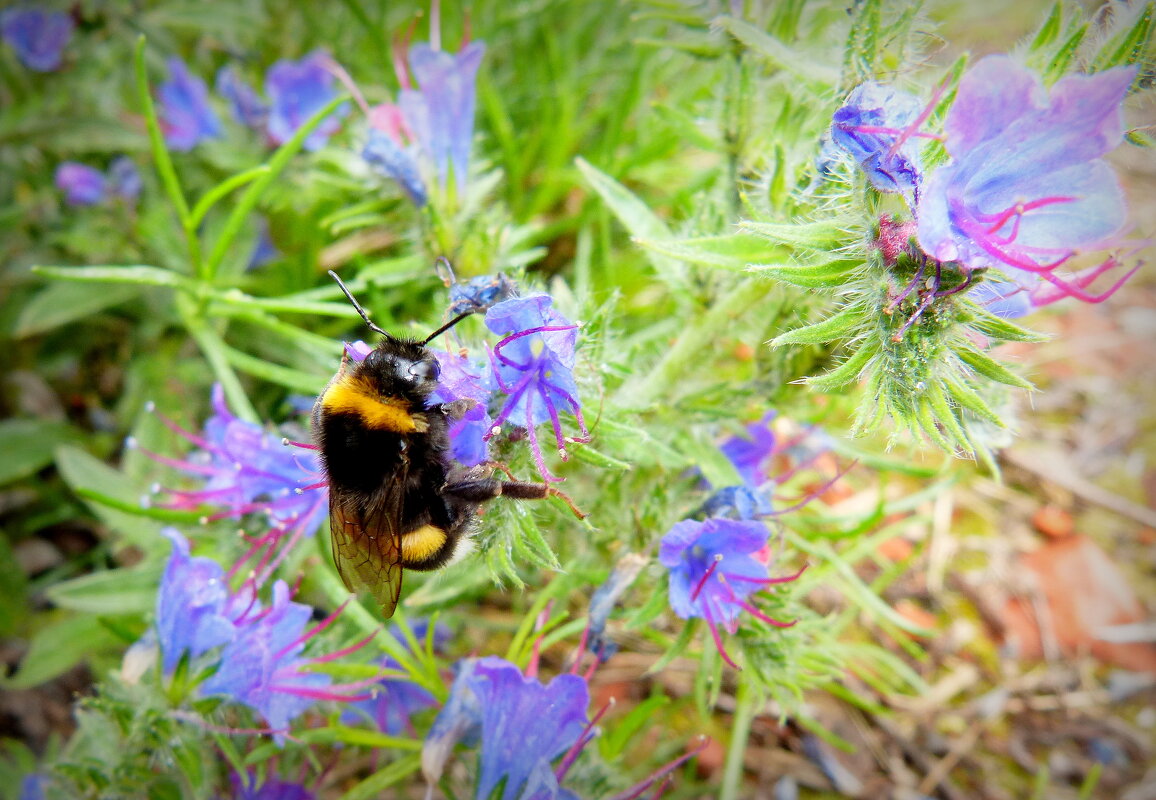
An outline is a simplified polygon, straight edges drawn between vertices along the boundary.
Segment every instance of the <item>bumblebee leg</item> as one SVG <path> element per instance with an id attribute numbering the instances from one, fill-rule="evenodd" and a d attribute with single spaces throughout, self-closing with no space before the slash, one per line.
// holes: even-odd
<path id="1" fill-rule="evenodd" d="M 557 497 L 567 504 L 573 513 L 580 519 L 586 516 L 567 495 L 545 484 L 530 483 L 514 481 L 503 481 L 492 478 L 477 478 L 449 483 L 442 490 L 443 494 L 474 503 L 482 503 L 500 496 L 510 497 L 516 499 L 542 499 L 548 496 Z"/>

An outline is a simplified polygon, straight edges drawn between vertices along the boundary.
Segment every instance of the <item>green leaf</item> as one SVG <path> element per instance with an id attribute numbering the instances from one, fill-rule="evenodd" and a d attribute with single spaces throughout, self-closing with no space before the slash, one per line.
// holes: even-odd
<path id="1" fill-rule="evenodd" d="M 24 570 L 20 565 L 7 535 L 0 535 L 0 637 L 12 636 L 28 619 L 27 591 L 28 583 Z"/>
<path id="2" fill-rule="evenodd" d="M 3 456 L 0 460 L 0 486 L 32 475 L 53 462 L 55 448 L 77 435 L 67 423 L 47 420 L 25 419 L 0 420 L 0 442 L 3 448 Z"/>
<path id="3" fill-rule="evenodd" d="M 785 332 L 771 341 L 773 348 L 789 344 L 818 344 L 848 338 L 862 323 L 862 311 L 856 307 L 850 307 L 820 322 Z"/>
<path id="4" fill-rule="evenodd" d="M 982 418 L 1001 428 L 1007 426 L 979 395 L 961 381 L 945 380 L 944 384 L 950 397 L 962 407 L 967 409 Z"/>
<path id="5" fill-rule="evenodd" d="M 757 222 L 746 220 L 740 222 L 738 226 L 741 231 L 749 232 L 775 242 L 795 248 L 808 248 L 826 253 L 847 244 L 851 237 L 847 230 L 850 223 L 836 218 L 828 220 L 810 222 L 782 223 Z"/>
<path id="6" fill-rule="evenodd" d="M 990 338 L 1006 341 L 1031 342 L 1042 342 L 1048 340 L 1052 337 L 1022 327 L 973 304 L 968 310 L 972 317 L 971 324 L 979 332 Z"/>
<path id="7" fill-rule="evenodd" d="M 622 755 L 626 747 L 643 728 L 654 721 L 656 714 L 671 703 L 671 698 L 664 694 L 655 694 L 635 706 L 624 715 L 616 720 L 612 727 L 609 727 L 606 733 L 598 738 L 598 750 L 602 757 L 609 761 L 614 761 Z"/>
<path id="8" fill-rule="evenodd" d="M 1093 59 L 1091 72 L 1099 72 L 1113 67 L 1134 64 L 1141 60 L 1145 52 L 1151 45 L 1151 36 L 1156 4 L 1148 3 L 1130 28 L 1108 40 Z"/>
<path id="9" fill-rule="evenodd" d="M 1033 385 L 1025 379 L 1019 377 L 987 355 L 967 344 L 961 344 L 954 349 L 958 358 L 978 373 L 994 381 L 1015 387 L 1029 390 L 1034 389 Z"/>
<path id="10" fill-rule="evenodd" d="M 679 240 L 655 240 L 640 238 L 633 239 L 640 246 L 682 261 L 736 271 L 744 271 L 754 261 L 767 258 L 769 247 L 764 239 L 750 235 L 732 234 L 733 235 L 699 237 Z"/>
<path id="11" fill-rule="evenodd" d="M 574 459 L 599 468 L 626 471 L 633 470 L 633 464 L 611 457 L 587 445 L 579 444 L 568 451 Z"/>
<path id="12" fill-rule="evenodd" d="M 270 168 L 268 164 L 263 164 L 232 176 L 207 191 L 201 198 L 191 212 L 189 220 L 189 225 L 194 228 L 198 226 L 213 206 L 229 193 L 261 177 L 269 172 Z"/>
<path id="13" fill-rule="evenodd" d="M 324 727 L 301 731 L 296 737 L 309 744 L 325 744 L 342 743 L 354 746 L 378 749 L 398 749 L 417 752 L 422 746 L 422 740 L 384 734 L 375 730 L 338 725 L 331 725 Z"/>
<path id="14" fill-rule="evenodd" d="M 1051 85 L 1061 78 L 1067 71 L 1081 44 L 1088 29 L 1088 23 L 1084 22 L 1074 28 L 1052 57 L 1044 71 L 1044 79 L 1046 84 Z"/>
<path id="15" fill-rule="evenodd" d="M 1028 48 L 1030 52 L 1037 52 L 1045 48 L 1055 40 L 1060 32 L 1063 14 L 1063 3 L 1057 0 L 1044 22 L 1036 34 Z"/>
<path id="16" fill-rule="evenodd" d="M 219 267 L 249 215 L 272 183 L 288 165 L 291 159 L 301 150 L 307 137 L 334 111 L 348 98 L 340 94 L 311 116 L 308 121 L 297 130 L 293 137 L 279 148 L 267 162 L 267 170 L 250 184 L 239 200 L 228 218 L 211 251 L 205 266 L 206 275 L 210 278 L 216 274 Z"/>
<path id="17" fill-rule="evenodd" d="M 656 215 L 636 196 L 612 177 L 601 171 L 579 156 L 574 162 L 591 187 L 601 198 L 634 238 L 651 241 L 669 240 L 673 238 L 665 223 Z M 652 250 L 649 254 L 649 260 L 661 277 L 673 286 L 686 287 L 686 269 L 680 261 L 658 253 Z"/>
<path id="18" fill-rule="evenodd" d="M 126 503 L 139 502 L 143 492 L 135 483 L 119 472 L 79 448 L 65 445 L 57 448 L 55 452 L 56 464 L 67 484 L 78 492 L 83 489 L 114 498 Z M 111 528 L 124 536 L 126 540 L 147 552 L 158 553 L 167 549 L 167 542 L 159 535 L 160 525 L 156 522 L 117 510 L 98 502 L 86 501 L 91 510 Z"/>
<path id="19" fill-rule="evenodd" d="M 328 378 L 266 361 L 221 343 L 220 347 L 226 359 L 230 365 L 243 372 L 291 390 L 317 396 L 326 385 Z"/>
<path id="20" fill-rule="evenodd" d="M 160 579 L 161 568 L 158 563 L 150 566 L 112 569 L 87 575 L 52 585 L 45 590 L 46 597 L 59 607 L 96 614 L 145 614 L 155 607 L 157 589 Z"/>
<path id="21" fill-rule="evenodd" d="M 169 153 L 166 146 L 152 98 L 144 55 L 146 43 L 145 37 L 141 35 L 137 40 L 134 55 L 134 61 L 138 99 L 145 116 L 146 127 L 148 131 L 150 146 L 156 167 L 162 183 L 177 213 L 182 225 L 186 227 L 189 219 L 189 208 Z"/>
<path id="22" fill-rule="evenodd" d="M 828 262 L 809 265 L 803 264 L 751 264 L 749 271 L 768 276 L 776 280 L 802 288 L 813 289 L 837 289 L 847 284 L 853 272 L 861 267 L 863 263 L 843 260 L 833 260 Z"/>
<path id="23" fill-rule="evenodd" d="M 259 423 L 260 418 L 247 395 L 231 365 L 227 351 L 230 349 L 213 330 L 200 320 L 187 320 L 188 331 L 197 343 L 213 371 L 216 378 L 221 384 L 229 406 L 233 413 L 250 422 Z"/>
<path id="24" fill-rule="evenodd" d="M 21 309 L 13 330 L 13 338 L 22 338 L 50 331 L 89 316 L 137 297 L 141 290 L 139 286 L 127 285 L 110 287 L 100 290 L 78 283 L 52 283 L 37 292 Z"/>
<path id="25" fill-rule="evenodd" d="M 59 615 L 34 635 L 16 673 L 11 678 L 0 678 L 0 686 L 14 690 L 27 689 L 41 684 L 62 674 L 92 655 L 118 646 L 120 642 L 118 637 L 91 615 L 74 615 L 70 613 Z"/>
<path id="26" fill-rule="evenodd" d="M 805 383 L 820 392 L 830 392 L 858 379 L 870 360 L 878 353 L 878 348 L 865 341 L 859 343 L 859 347 L 852 354 L 837 367 L 821 375 L 807 378 Z"/>
<path id="27" fill-rule="evenodd" d="M 196 285 L 188 278 L 176 272 L 158 267 L 135 266 L 92 266 L 76 267 L 54 266 L 35 266 L 31 269 L 34 273 L 61 280 L 80 282 L 113 283 L 191 288 Z"/>
<path id="28" fill-rule="evenodd" d="M 340 800 L 367 800 L 380 796 L 382 791 L 407 779 L 411 775 L 417 772 L 421 764 L 421 755 L 416 753 L 404 757 L 379 769 L 369 777 L 365 779 L 341 796 Z"/>
<path id="29" fill-rule="evenodd" d="M 820 82 L 829 86 L 835 86 L 839 80 L 839 69 L 834 66 L 816 62 L 813 55 L 806 54 L 765 33 L 746 21 L 727 16 L 715 18 L 713 24 L 728 32 L 737 40 L 748 48 L 766 59 L 778 68 L 793 74 L 807 83 Z"/>

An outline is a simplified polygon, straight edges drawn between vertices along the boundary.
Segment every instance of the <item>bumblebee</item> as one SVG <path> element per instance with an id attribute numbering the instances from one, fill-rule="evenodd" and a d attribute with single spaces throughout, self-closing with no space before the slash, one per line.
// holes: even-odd
<path id="1" fill-rule="evenodd" d="M 329 518 L 335 564 L 347 588 L 355 592 L 367 591 L 379 602 L 384 618 L 392 617 L 400 596 L 404 569 L 430 571 L 449 563 L 467 539 L 480 504 L 500 496 L 522 499 L 541 499 L 552 494 L 561 497 L 579 514 L 567 497 L 544 484 L 494 479 L 485 466 L 467 469 L 455 464 L 450 456 L 449 423 L 467 410 L 455 404 L 428 404 L 439 380 L 439 364 L 427 344 L 472 312 L 461 314 L 422 341 L 397 338 L 375 325 L 341 280 L 329 271 L 370 329 L 384 338 L 360 363 L 343 354 L 341 365 L 311 410 L 313 435 L 329 485 Z"/>

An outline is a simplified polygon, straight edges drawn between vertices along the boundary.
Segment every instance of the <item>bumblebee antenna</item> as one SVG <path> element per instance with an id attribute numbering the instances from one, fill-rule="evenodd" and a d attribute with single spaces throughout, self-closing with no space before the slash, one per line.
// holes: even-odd
<path id="1" fill-rule="evenodd" d="M 431 341 L 441 334 L 453 327 L 461 321 L 476 312 L 471 310 L 459 315 L 430 334 L 422 343 L 423 347 Z"/>
<path id="2" fill-rule="evenodd" d="M 390 334 L 372 322 L 367 313 L 354 297 L 350 291 L 334 271 L 330 270 L 327 272 L 337 283 L 347 298 L 363 319 L 367 326 L 373 331 L 384 336 L 392 338 Z"/>

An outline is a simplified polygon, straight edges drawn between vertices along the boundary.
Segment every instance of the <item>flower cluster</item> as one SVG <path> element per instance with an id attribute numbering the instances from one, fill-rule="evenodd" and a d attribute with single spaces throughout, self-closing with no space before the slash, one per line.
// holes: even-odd
<path id="1" fill-rule="evenodd" d="M 0 13 L 0 37 L 11 46 L 20 62 L 29 69 L 38 72 L 52 72 L 60 67 L 64 49 L 71 38 L 74 27 L 73 19 L 67 14 L 29 6 L 21 6 L 7 9 Z"/>
<path id="2" fill-rule="evenodd" d="M 447 188 L 451 174 L 458 197 L 465 193 L 473 131 L 476 96 L 475 80 L 486 47 L 482 41 L 472 41 L 455 54 L 440 49 L 439 37 L 432 43 L 396 47 L 392 58 L 401 88 L 396 104 L 388 103 L 369 109 L 370 134 L 362 155 L 369 164 L 398 182 L 416 206 L 422 207 L 428 200 L 431 177 L 443 193 Z"/>
<path id="3" fill-rule="evenodd" d="M 155 634 L 165 672 L 171 672 L 185 655 L 192 660 L 221 647 L 213 661 L 217 668 L 197 689 L 202 696 L 224 695 L 261 713 L 280 743 L 291 721 L 319 700 L 351 700 L 364 683 L 333 685 L 329 675 L 308 671 L 309 665 L 338 659 L 363 645 L 368 639 L 349 648 L 314 658 L 301 657 L 307 641 L 333 623 L 336 613 L 306 631 L 314 609 L 291 601 L 289 587 L 282 581 L 274 582 L 270 606 L 264 607 L 258 597 L 259 582 L 251 578 L 237 594 L 230 591 L 224 570 L 212 559 L 191 556 L 188 542 L 178 531 L 170 528 L 163 533 L 173 543 L 173 551 L 163 574 L 157 597 Z"/>
<path id="4" fill-rule="evenodd" d="M 589 436 L 580 407 L 577 387 L 573 374 L 578 325 L 570 322 L 553 308 L 553 299 L 544 293 L 502 301 L 490 308 L 485 315 L 485 324 L 493 333 L 503 336 L 490 353 L 492 387 L 506 396 L 486 439 L 496 434 L 507 420 L 513 420 L 527 431 L 533 457 L 540 473 L 547 482 L 560 481 L 546 467 L 535 427 L 549 421 L 559 456 L 566 460 L 566 442 L 588 442 Z M 563 437 L 559 409 L 566 409 L 574 415 L 579 427 L 579 437 Z"/>
<path id="5" fill-rule="evenodd" d="M 772 410 L 746 428 L 746 436 L 730 436 L 719 447 L 740 475 L 743 484 L 716 489 L 698 511 L 703 520 L 686 519 L 676 523 L 660 542 L 659 561 L 670 571 L 669 600 L 672 610 L 683 619 L 704 618 L 721 657 L 733 667 L 737 667 L 724 648 L 718 627 L 734 633 L 744 612 L 774 627 L 789 627 L 794 624 L 770 618 L 750 602 L 751 595 L 767 587 L 795 581 L 806 567 L 787 577 L 769 578 L 768 565 L 771 555 L 764 519 L 797 510 L 828 490 L 844 474 L 844 470 L 795 501 L 779 508 L 773 496 L 776 487 L 829 452 L 831 443 L 820 431 L 806 430 L 791 439 L 781 440 L 770 425 L 777 415 Z M 783 472 L 771 472 L 781 460 L 789 465 Z"/>
<path id="6" fill-rule="evenodd" d="M 969 288 L 977 271 L 996 268 L 1007 277 L 975 290 L 971 298 L 1004 316 L 1019 316 L 1068 296 L 1094 303 L 1108 299 L 1139 267 L 1126 268 L 1123 255 L 1131 246 L 1124 239 L 1126 207 L 1118 179 L 1102 157 L 1123 141 L 1121 106 L 1137 72 L 1134 67 L 1118 67 L 1093 75 L 1069 75 L 1047 91 L 1038 76 L 1008 56 L 990 56 L 979 61 L 961 79 L 944 125 L 943 141 L 951 160 L 924 176 L 911 142 L 916 136 L 933 136 L 917 131 L 935 106 L 944 87 L 919 114 L 915 97 L 872 82 L 855 89 L 835 115 L 830 134 L 881 190 L 904 193 L 915 214 L 919 247 L 937 265 L 951 263 L 968 277 L 960 289 Z M 1106 272 L 1119 275 L 1107 288 L 1095 293 L 1088 288 Z M 1094 264 L 1068 273 L 1083 255 L 1101 253 Z"/>
<path id="7" fill-rule="evenodd" d="M 223 510 L 206 516 L 206 521 L 257 514 L 265 514 L 270 524 L 269 530 L 251 542 L 251 548 L 234 569 L 238 568 L 258 553 L 262 553 L 258 571 L 263 581 L 300 539 L 315 534 L 327 516 L 328 493 L 316 455 L 309 448 L 301 452 L 285 446 L 286 440 L 232 414 L 225 401 L 223 390 L 217 384 L 212 391 L 212 414 L 199 435 L 187 431 L 162 415 L 156 415 L 165 425 L 199 449 L 186 459 L 174 459 L 140 448 L 150 458 L 200 479 L 204 486 L 196 490 L 153 489 L 161 493 L 166 508 L 195 510 L 207 505 L 222 506 Z"/>
<path id="8" fill-rule="evenodd" d="M 323 53 L 315 51 L 299 60 L 280 59 L 270 67 L 265 78 L 266 101 L 239 75 L 235 66 L 227 65 L 218 70 L 215 89 L 227 102 L 234 119 L 244 126 L 263 133 L 271 144 L 278 145 L 289 140 L 311 116 L 336 97 L 330 58 Z M 169 59 L 170 80 L 159 88 L 162 125 L 168 145 L 174 150 L 187 151 L 206 139 L 219 137 L 222 132 L 220 123 L 210 104 L 207 86 L 202 79 L 192 74 L 182 60 Z M 311 132 L 304 142 L 304 149 L 311 151 L 319 150 L 340 127 L 340 119 L 348 110 L 342 106 Z"/>
<path id="9" fill-rule="evenodd" d="M 120 156 L 112 160 L 106 173 L 83 163 L 65 161 L 58 166 L 55 175 L 55 185 L 63 192 L 67 203 L 74 206 L 97 205 L 111 197 L 118 197 L 129 203 L 135 203 L 143 187 L 141 176 L 134 162 L 128 156 Z"/>

